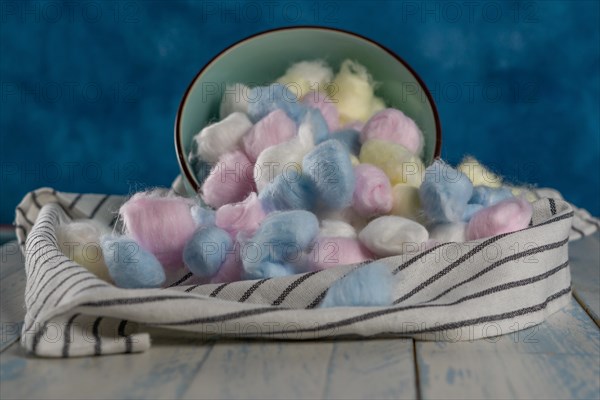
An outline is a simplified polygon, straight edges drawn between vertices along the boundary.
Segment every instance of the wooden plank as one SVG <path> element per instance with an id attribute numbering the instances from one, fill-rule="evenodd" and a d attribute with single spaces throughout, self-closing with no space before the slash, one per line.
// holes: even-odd
<path id="1" fill-rule="evenodd" d="M 0 352 L 19 339 L 25 313 L 24 302 L 24 296 L 26 280 L 24 265 L 24 260 L 21 252 L 15 242 L 10 242 L 0 247 L 0 348 Z"/>
<path id="2" fill-rule="evenodd" d="M 600 398 L 600 330 L 574 299 L 570 305 L 551 316 L 543 324 L 519 332 L 485 340 L 452 343 L 432 342 L 417 342 L 416 352 L 420 379 L 420 391 L 424 399 L 449 398 L 479 399 L 516 398 L 547 399 L 581 399 Z"/>
<path id="3" fill-rule="evenodd" d="M 572 283 L 575 295 L 578 300 L 600 327 L 600 232 L 596 233 L 587 237 L 570 243 L 569 246 L 569 254 L 571 269 Z"/>
<path id="4" fill-rule="evenodd" d="M 322 398 L 327 380 L 329 362 L 333 347 L 333 342 L 269 342 L 256 341 L 252 342 L 216 343 L 202 369 L 191 383 L 183 398 L 188 399 L 208 398 L 221 399 L 273 399 Z"/>
<path id="5" fill-rule="evenodd" d="M 328 378 L 323 398 L 336 399 L 412 399 L 417 397 L 413 339 L 380 339 L 378 340 L 352 341 L 341 341 L 335 343 L 328 371 Z"/>
<path id="6" fill-rule="evenodd" d="M 179 399 L 186 391 L 190 381 L 201 368 L 212 347 L 212 342 L 187 339 L 174 340 L 157 338 L 153 343 L 153 347 L 149 352 L 136 354 L 64 359 L 47 359 L 27 357 L 22 348 L 16 343 L 0 355 L 0 396 L 3 400 L 14 399 L 95 399 L 99 398 L 160 399 Z"/>

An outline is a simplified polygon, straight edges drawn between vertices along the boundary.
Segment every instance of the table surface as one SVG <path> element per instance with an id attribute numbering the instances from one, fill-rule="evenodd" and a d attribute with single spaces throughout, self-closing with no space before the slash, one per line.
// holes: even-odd
<path id="1" fill-rule="evenodd" d="M 560 399 L 565 398 L 600 399 L 600 237 L 598 233 L 569 245 L 573 292 L 571 303 L 541 324 L 493 338 L 467 342 L 425 342 L 407 339 L 347 340 L 295 342 L 271 341 L 215 341 L 153 337 L 153 345 L 147 353 L 66 359 L 41 359 L 27 356 L 19 344 L 18 328 L 24 315 L 23 298 L 25 278 L 21 254 L 15 254 L 13 242 L 1 247 L 2 266 L 0 270 L 1 307 L 0 322 L 0 399 L 139 398 L 191 399 L 200 398 L 337 398 L 423 398 L 497 399 L 504 398 Z"/>

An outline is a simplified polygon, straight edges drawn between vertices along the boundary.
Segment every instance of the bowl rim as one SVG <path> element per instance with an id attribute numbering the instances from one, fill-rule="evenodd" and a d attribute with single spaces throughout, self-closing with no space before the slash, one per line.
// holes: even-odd
<path id="1" fill-rule="evenodd" d="M 174 136 L 175 148 L 180 169 L 185 176 L 185 179 L 196 193 L 199 193 L 201 188 L 198 184 L 197 180 L 187 161 L 187 155 L 184 154 L 180 128 L 184 105 L 185 105 L 192 88 L 207 68 L 208 68 L 221 57 L 230 50 L 252 39 L 265 35 L 281 31 L 296 30 L 304 30 L 308 29 L 315 30 L 331 31 L 350 35 L 365 41 L 385 51 L 405 67 L 415 78 L 424 91 L 428 99 L 431 106 L 436 126 L 436 139 L 433 157 L 436 159 L 440 158 L 442 141 L 441 134 L 441 124 L 438 111 L 432 95 L 425 83 L 413 68 L 402 58 L 385 46 L 365 36 L 349 31 L 337 28 L 323 26 L 305 25 L 281 27 L 259 32 L 246 37 L 228 46 L 218 53 L 205 64 L 193 78 L 187 88 L 179 104 L 174 125 Z"/>

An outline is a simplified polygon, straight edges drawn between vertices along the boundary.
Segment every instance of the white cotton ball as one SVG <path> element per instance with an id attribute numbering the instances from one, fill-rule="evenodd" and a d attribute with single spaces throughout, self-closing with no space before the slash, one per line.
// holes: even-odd
<path id="1" fill-rule="evenodd" d="M 294 64 L 286 70 L 284 75 L 277 79 L 277 82 L 287 86 L 290 91 L 296 94 L 298 98 L 301 98 L 311 91 L 319 91 L 326 90 L 328 84 L 332 81 L 333 75 L 332 69 L 323 60 L 316 60 L 312 61 L 302 61 Z"/>
<path id="2" fill-rule="evenodd" d="M 425 227 L 416 222 L 406 218 L 395 216 L 383 216 L 377 218 L 369 223 L 359 234 L 359 239 L 370 251 L 379 256 L 383 257 L 396 255 L 419 250 L 428 239 L 429 235 Z"/>
<path id="3" fill-rule="evenodd" d="M 310 125 L 302 123 L 298 130 L 298 136 L 289 141 L 285 142 L 269 147 L 261 152 L 258 157 L 255 164 L 253 174 L 257 189 L 259 193 L 280 174 L 284 171 L 293 171 L 300 172 L 303 158 L 314 146 L 314 138 Z"/>
<path id="4" fill-rule="evenodd" d="M 321 227 L 319 232 L 319 236 L 324 237 L 356 238 L 357 234 L 355 228 L 350 224 L 344 221 L 330 219 L 326 219 L 321 221 Z"/>
<path id="5" fill-rule="evenodd" d="M 240 148 L 242 137 L 252 128 L 252 124 L 246 115 L 240 112 L 234 112 L 221 121 L 212 124 L 202 129 L 193 139 L 196 143 L 195 147 L 197 154 L 193 154 L 199 157 L 204 161 L 210 163 L 216 163 L 223 154 L 232 152 Z"/>
<path id="6" fill-rule="evenodd" d="M 456 222 L 454 223 L 448 223 L 438 224 L 433 226 L 429 228 L 430 237 L 431 241 L 436 243 L 459 242 L 466 242 L 466 231 L 467 223 L 461 222 Z"/>
<path id="7" fill-rule="evenodd" d="M 81 220 L 76 220 L 70 223 L 59 225 L 56 230 L 57 241 L 60 249 L 65 255 L 75 262 L 84 267 L 101 279 L 111 283 L 111 281 L 100 244 L 100 236 L 111 233 L 108 228 L 97 221 L 89 219 L 83 219 Z"/>
<path id="8" fill-rule="evenodd" d="M 374 95 L 374 83 L 366 68 L 362 65 L 352 60 L 346 60 L 341 63 L 340 69 L 331 86 L 331 97 L 337 101 L 336 105 L 340 115 L 340 124 L 344 125 L 358 120 L 364 122 L 368 120 L 373 114 L 385 107 L 385 103 Z"/>
<path id="9" fill-rule="evenodd" d="M 236 112 L 247 113 L 248 107 L 248 99 L 250 88 L 240 83 L 237 83 L 233 85 L 227 85 L 222 97 L 220 108 L 220 118 L 221 120 Z"/>

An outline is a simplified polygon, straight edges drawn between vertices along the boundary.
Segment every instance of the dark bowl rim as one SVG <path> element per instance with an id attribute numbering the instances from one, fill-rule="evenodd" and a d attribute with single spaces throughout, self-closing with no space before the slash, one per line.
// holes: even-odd
<path id="1" fill-rule="evenodd" d="M 210 61 L 206 63 L 194 77 L 188 86 L 179 104 L 174 127 L 174 135 L 175 147 L 181 171 L 186 175 L 184 176 L 197 194 L 200 190 L 195 175 L 191 170 L 187 162 L 187 156 L 184 152 L 182 143 L 180 139 L 181 135 L 180 124 L 184 106 L 193 86 L 206 69 L 210 66 L 225 53 L 231 49 L 247 41 L 257 37 L 281 31 L 307 29 L 330 31 L 346 34 L 356 37 L 372 44 L 380 48 L 396 59 L 399 62 L 412 74 L 423 89 L 428 99 L 432 109 L 436 126 L 436 141 L 434 151 L 434 159 L 440 158 L 441 152 L 441 147 L 442 143 L 441 132 L 441 124 L 437 108 L 432 95 L 425 83 L 413 68 L 402 58 L 385 46 L 373 40 L 359 34 L 341 29 L 323 26 L 303 25 L 295 26 L 281 27 L 255 33 L 228 46 L 213 57 Z"/>

